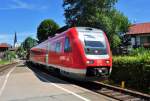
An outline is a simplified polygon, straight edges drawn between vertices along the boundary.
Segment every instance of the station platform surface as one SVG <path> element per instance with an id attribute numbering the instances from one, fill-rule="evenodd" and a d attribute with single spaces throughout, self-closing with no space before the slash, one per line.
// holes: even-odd
<path id="1" fill-rule="evenodd" d="M 8 70 L 5 74 L 1 75 L 0 76 L 0 101 L 115 101 L 115 100 L 102 95 L 97 94 L 91 91 L 67 82 L 54 77 L 43 73 L 34 71 L 26 66 L 22 63 L 20 63 L 20 64 Z"/>

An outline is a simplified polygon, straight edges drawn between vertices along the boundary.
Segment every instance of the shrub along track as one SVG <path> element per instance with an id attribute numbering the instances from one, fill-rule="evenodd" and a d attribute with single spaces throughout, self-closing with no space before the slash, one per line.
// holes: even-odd
<path id="1" fill-rule="evenodd" d="M 34 71 L 37 70 L 35 71 L 41 72 L 45 72 L 43 73 L 47 76 L 51 75 L 68 82 L 79 86 L 87 89 L 102 95 L 108 96 L 108 97 L 119 100 L 120 101 L 150 101 L 150 95 L 141 93 L 139 92 L 134 91 L 120 88 L 121 87 L 118 87 L 106 84 L 96 81 L 92 82 L 83 82 L 77 81 L 61 76 L 57 74 L 52 71 L 48 70 L 50 71 L 45 70 L 43 66 L 39 66 L 37 69 L 37 65 L 35 69 L 34 66 L 35 65 L 28 65 L 28 67 Z"/>

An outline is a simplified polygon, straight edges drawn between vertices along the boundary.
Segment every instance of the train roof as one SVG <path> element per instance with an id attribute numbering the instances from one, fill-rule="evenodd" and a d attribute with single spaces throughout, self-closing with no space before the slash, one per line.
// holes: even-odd
<path id="1" fill-rule="evenodd" d="M 73 29 L 71 28 L 75 28 L 77 31 L 78 32 L 90 32 L 88 31 L 93 32 L 95 32 L 100 33 L 104 31 L 101 30 L 96 28 L 88 27 L 74 27 L 70 28 L 68 27 L 67 29 L 67 26 L 64 27 L 59 30 L 55 32 L 57 32 L 54 37 L 48 37 L 48 39 L 41 43 L 37 45 L 32 48 L 31 49 L 31 50 L 35 48 L 43 48 L 47 47 L 47 44 L 46 44 L 49 40 L 50 39 L 54 39 L 62 35 L 64 34 L 62 33 L 65 33 L 67 31 Z"/>
<path id="2" fill-rule="evenodd" d="M 101 30 L 96 28 L 88 27 L 76 27 L 77 31 L 80 32 L 85 32 L 89 31 L 94 32 L 104 32 Z"/>
<path id="3" fill-rule="evenodd" d="M 68 29 L 65 25 L 65 27 L 62 27 L 59 31 L 55 31 L 57 32 L 54 37 L 50 37 L 47 39 L 52 39 L 50 38 L 54 39 L 62 35 L 64 34 L 62 33 L 66 33 L 64 32 L 71 30 L 72 28 L 77 30 L 77 32 L 94 32 L 99 33 L 104 32 L 102 30 L 90 27 L 73 27 L 69 28 L 68 26 Z M 64 29 L 65 29 L 65 30 L 64 31 Z"/>
<path id="4" fill-rule="evenodd" d="M 59 34 L 60 34 L 72 28 L 74 28 L 79 32 L 85 32 L 89 31 L 96 32 L 104 32 L 101 30 L 96 28 L 88 27 L 75 27 L 63 26 L 63 27 L 57 30 L 56 33 Z"/>

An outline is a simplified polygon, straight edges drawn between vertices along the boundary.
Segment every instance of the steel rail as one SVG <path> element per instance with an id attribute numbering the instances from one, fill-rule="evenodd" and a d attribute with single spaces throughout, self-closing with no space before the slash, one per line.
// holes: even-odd
<path id="1" fill-rule="evenodd" d="M 103 87 L 102 88 L 102 89 L 97 91 L 97 92 L 106 96 L 108 96 L 121 101 L 150 101 L 150 95 L 143 93 L 127 89 L 125 89 L 118 87 L 107 84 L 102 83 L 97 81 L 94 81 L 94 83 L 98 84 Z"/>

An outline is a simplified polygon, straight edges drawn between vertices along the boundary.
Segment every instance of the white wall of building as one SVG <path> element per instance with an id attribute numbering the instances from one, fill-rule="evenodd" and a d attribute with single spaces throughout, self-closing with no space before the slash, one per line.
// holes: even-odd
<path id="1" fill-rule="evenodd" d="M 131 40 L 131 44 L 132 46 L 135 45 L 135 37 L 132 37 Z"/>

